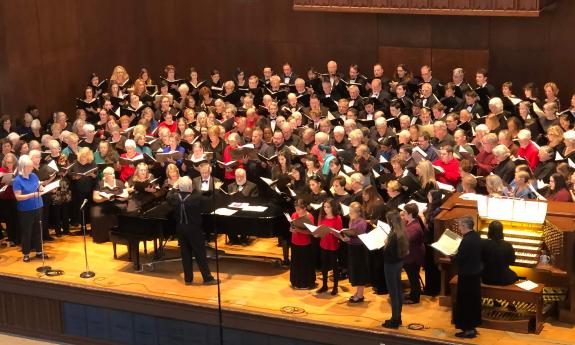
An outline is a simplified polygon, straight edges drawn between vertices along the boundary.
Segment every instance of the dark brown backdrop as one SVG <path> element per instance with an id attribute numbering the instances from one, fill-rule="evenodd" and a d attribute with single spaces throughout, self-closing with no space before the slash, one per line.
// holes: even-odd
<path id="1" fill-rule="evenodd" d="M 575 25 L 575 1 L 560 0 L 556 9 L 537 18 L 493 18 L 294 12 L 291 0 L 166 0 L 162 1 L 146 0 L 91 0 L 0 0 L 0 111 L 19 118 L 27 104 L 37 104 L 44 118 L 59 108 L 71 113 L 74 103 L 72 98 L 80 95 L 90 73 L 94 71 L 108 78 L 115 64 L 124 64 L 133 76 L 141 66 L 149 67 L 155 80 L 165 64 L 173 63 L 182 77 L 189 66 L 195 66 L 205 78 L 211 68 L 219 68 L 227 78 L 236 66 L 242 66 L 248 73 L 259 72 L 264 64 L 269 63 L 279 72 L 283 61 L 291 61 L 297 72 L 302 73 L 311 65 L 325 70 L 325 63 L 333 57 L 342 68 L 355 61 L 368 74 L 373 63 L 379 61 L 389 67 L 398 62 L 385 55 L 400 48 L 426 48 L 410 50 L 423 53 L 429 49 L 444 55 L 433 54 L 432 61 L 436 76 L 448 79 L 454 57 L 451 50 L 465 50 L 469 57 L 487 52 L 493 82 L 497 84 L 512 79 L 518 87 L 529 80 L 541 85 L 550 79 L 559 82 L 563 104 L 567 104 L 571 92 L 575 90 L 575 67 L 572 62 L 575 52 L 571 34 Z M 472 66 L 466 57 L 461 65 Z"/>

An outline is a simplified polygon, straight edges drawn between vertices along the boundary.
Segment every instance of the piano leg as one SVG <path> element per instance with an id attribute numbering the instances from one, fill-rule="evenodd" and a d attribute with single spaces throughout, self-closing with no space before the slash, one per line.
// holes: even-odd
<path id="1" fill-rule="evenodd" d="M 139 247 L 139 240 L 135 239 L 131 239 L 130 242 L 129 248 L 130 254 L 131 259 L 133 260 L 133 264 L 134 270 L 139 271 L 141 270 L 140 264 Z"/>

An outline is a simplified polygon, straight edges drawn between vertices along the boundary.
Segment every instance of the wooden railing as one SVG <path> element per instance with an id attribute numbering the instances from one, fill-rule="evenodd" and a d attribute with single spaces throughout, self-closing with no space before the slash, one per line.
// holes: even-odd
<path id="1" fill-rule="evenodd" d="M 538 17 L 544 9 L 549 9 L 557 0 L 294 0 L 294 9 L 304 11 L 346 12 L 365 13 L 415 14 L 469 16 L 485 16 Z"/>

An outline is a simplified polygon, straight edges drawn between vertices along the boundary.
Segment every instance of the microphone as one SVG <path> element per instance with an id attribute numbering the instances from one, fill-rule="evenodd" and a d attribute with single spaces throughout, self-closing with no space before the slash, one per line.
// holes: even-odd
<path id="1" fill-rule="evenodd" d="M 87 203 L 89 201 L 86 199 L 84 199 L 82 204 L 80 208 L 81 209 L 83 209 Z"/>

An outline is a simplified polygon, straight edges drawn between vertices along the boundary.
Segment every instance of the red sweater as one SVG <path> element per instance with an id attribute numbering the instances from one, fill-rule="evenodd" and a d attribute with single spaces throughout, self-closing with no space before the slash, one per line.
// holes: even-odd
<path id="1" fill-rule="evenodd" d="M 340 243 L 338 238 L 330 233 L 321 238 L 320 243 L 320 247 L 325 250 L 338 251 Z M 324 218 L 319 220 L 318 226 L 322 224 L 337 230 L 341 230 L 343 226 L 342 225 L 342 220 L 339 215 L 333 218 Z"/>
<path id="2" fill-rule="evenodd" d="M 530 142 L 525 148 L 521 147 L 519 148 L 517 153 L 519 157 L 521 157 L 525 159 L 528 163 L 529 167 L 533 170 L 535 169 L 539 162 L 539 159 L 538 154 L 539 150 L 537 148 L 533 143 L 534 142 Z"/>
<path id="3" fill-rule="evenodd" d="M 291 241 L 292 245 L 302 246 L 306 246 L 310 244 L 311 242 L 311 238 L 309 234 L 301 233 L 302 232 L 293 231 L 291 237 Z M 291 216 L 292 220 L 295 220 L 299 218 L 299 216 L 295 211 Z M 313 225 L 314 222 L 314 218 L 312 214 L 308 212 L 308 217 L 311 221 Z"/>
<path id="4" fill-rule="evenodd" d="M 547 198 L 550 201 L 554 201 L 571 202 L 573 201 L 570 192 L 566 189 L 564 188 L 551 195 Z"/>
<path id="5" fill-rule="evenodd" d="M 120 179 L 124 182 L 125 182 L 134 174 L 136 169 L 135 166 L 131 165 L 121 165 L 120 169 Z M 128 158 L 127 153 L 124 153 L 119 156 L 123 158 Z M 136 157 L 140 154 L 136 154 L 135 156 L 130 158 L 132 158 Z"/>
<path id="6" fill-rule="evenodd" d="M 171 133 L 175 133 L 177 129 L 177 122 L 173 120 L 171 125 L 169 125 L 164 121 L 163 121 L 159 123 L 158 127 L 158 131 L 155 132 L 158 133 L 159 133 L 159 128 L 164 127 L 168 128 Z"/>
<path id="7" fill-rule="evenodd" d="M 485 176 L 490 174 L 498 163 L 493 153 L 491 152 L 487 152 L 483 150 L 476 156 L 477 168 L 477 176 Z"/>
<path id="8" fill-rule="evenodd" d="M 224 178 L 227 180 L 231 180 L 235 179 L 235 170 L 238 168 L 244 168 L 243 164 L 240 160 L 240 164 L 237 167 L 233 168 L 226 168 L 224 174 Z M 228 145 L 224 148 L 223 155 L 223 163 L 227 163 L 233 160 L 231 156 L 231 150 L 232 150 L 230 145 Z"/>
<path id="9" fill-rule="evenodd" d="M 435 166 L 441 167 L 446 172 L 442 173 L 436 171 L 436 178 L 439 182 L 451 185 L 455 187 L 457 186 L 458 181 L 460 177 L 459 166 L 459 161 L 456 159 L 451 159 L 448 163 L 444 163 L 440 158 L 431 163 Z"/>

